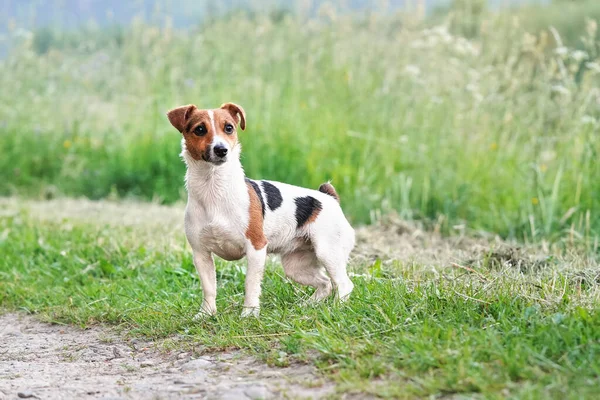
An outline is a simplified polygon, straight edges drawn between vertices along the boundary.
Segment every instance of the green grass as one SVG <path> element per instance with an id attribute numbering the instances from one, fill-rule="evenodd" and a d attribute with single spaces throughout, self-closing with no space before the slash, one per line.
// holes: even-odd
<path id="1" fill-rule="evenodd" d="M 577 7 L 523 10 L 519 21 L 481 11 L 476 18 L 450 20 L 450 32 L 464 31 L 472 40 L 450 34 L 445 27 L 427 28 L 398 16 L 341 17 L 326 9 L 310 21 L 290 14 L 237 14 L 210 20 L 210 24 L 183 32 L 167 24 L 160 29 L 135 20 L 131 26 L 102 31 L 92 26 L 77 32 L 9 32 L 14 48 L 0 66 L 0 194 L 40 198 L 68 195 L 97 199 L 123 197 L 173 204 L 184 198 L 184 165 L 178 157 L 180 137 L 163 115 L 168 108 L 192 102 L 201 107 L 216 107 L 229 100 L 243 105 L 248 115 L 248 130 L 240 134 L 247 175 L 314 187 L 331 178 L 341 196 L 344 210 L 354 223 L 367 222 L 393 209 L 404 219 L 432 220 L 443 233 L 485 231 L 554 248 L 573 255 L 568 260 L 549 258 L 540 270 L 495 265 L 491 256 L 475 266 L 477 274 L 450 266 L 453 259 L 426 266 L 396 260 L 372 265 L 353 263 L 355 290 L 350 301 L 306 308 L 298 305 L 311 291 L 286 281 L 277 262 L 271 262 L 265 279 L 261 319 L 240 319 L 245 263 L 218 262 L 218 317 L 192 321 L 201 304 L 201 290 L 181 228 L 150 211 L 149 205 L 109 206 L 95 214 L 70 202 L 64 210 L 0 203 L 0 310 L 25 310 L 46 320 L 81 325 L 108 324 L 120 327 L 126 334 L 156 339 L 182 337 L 171 346 L 202 343 L 205 352 L 238 347 L 272 364 L 309 363 L 338 384 L 339 393 L 353 391 L 399 398 L 461 395 L 490 398 L 594 398 L 600 385 L 600 319 L 597 262 L 600 195 L 600 107 L 600 44 L 594 23 L 569 24 L 598 9 L 591 1 Z M 542 31 L 552 22 L 568 47 L 554 48 L 561 40 Z"/>
<path id="2" fill-rule="evenodd" d="M 124 211 L 109 209 L 96 220 L 89 211 L 79 213 L 72 203 L 69 213 L 84 216 L 65 219 L 47 210 L 34 213 L 27 204 L 0 207 L 0 308 L 37 313 L 42 319 L 86 326 L 101 323 L 118 325 L 129 335 L 159 339 L 178 334 L 185 339 L 170 345 L 202 344 L 204 351 L 216 351 L 226 348 L 241 348 L 274 365 L 285 365 L 296 362 L 314 363 L 325 376 L 338 382 L 338 392 L 360 392 L 400 398 L 408 398 L 459 394 L 489 398 L 593 398 L 600 383 L 600 314 L 597 307 L 599 284 L 594 280 L 576 280 L 577 265 L 556 265 L 536 273 L 523 274 L 512 268 L 479 267 L 479 274 L 466 274 L 463 269 L 447 268 L 450 260 L 430 268 L 396 262 L 374 265 L 352 265 L 353 271 L 370 274 L 353 278 L 356 288 L 350 301 L 341 305 L 331 301 L 316 307 L 301 307 L 299 301 L 307 298 L 311 292 L 284 279 L 279 264 L 271 263 L 265 276 L 261 319 L 240 319 L 245 264 L 217 261 L 219 316 L 198 322 L 192 320 L 201 303 L 201 289 L 181 231 L 138 205 Z M 127 224 L 119 215 L 130 215 L 134 210 L 149 217 L 142 223 Z"/>
<path id="3" fill-rule="evenodd" d="M 597 1 L 591 0 L 580 0 L 576 1 L 568 0 L 554 0 L 551 5 L 542 12 L 535 7 L 524 7 L 518 10 L 514 13 L 522 20 L 528 30 L 535 32 L 546 31 L 551 27 L 557 29 L 561 34 L 563 42 L 570 46 L 587 48 L 586 43 L 582 42 L 582 37 L 586 39 L 590 21 L 600 21 L 600 5 Z M 596 31 L 596 40 L 600 39 L 600 32 Z"/>
<path id="4" fill-rule="evenodd" d="M 16 44 L 8 58 L 0 62 L 0 194 L 43 198 L 58 195 L 83 195 L 96 199 L 115 195 L 170 203 L 183 198 L 183 163 L 178 159 L 180 135 L 170 126 L 164 114 L 171 107 L 192 102 L 201 107 L 216 107 L 227 100 L 242 104 L 248 113 L 248 130 L 242 133 L 243 161 L 248 176 L 280 180 L 313 188 L 331 178 L 341 195 L 345 210 L 353 222 L 369 222 L 378 211 L 398 210 L 402 217 L 438 221 L 446 233 L 458 224 L 528 241 L 555 240 L 574 235 L 592 243 L 599 232 L 600 166 L 596 156 L 600 150 L 597 88 L 600 79 L 596 35 L 591 24 L 583 54 L 569 49 L 555 53 L 551 41 L 525 33 L 526 29 L 501 15 L 485 14 L 480 33 L 472 40 L 449 34 L 444 28 L 426 29 L 397 16 L 373 15 L 366 19 L 324 12 L 310 21 L 289 14 L 274 18 L 253 14 L 238 14 L 210 20 L 210 24 L 183 33 L 167 24 L 161 29 L 135 21 L 131 26 L 104 32 L 93 26 L 75 34 L 25 34 L 17 29 L 9 34 Z"/>

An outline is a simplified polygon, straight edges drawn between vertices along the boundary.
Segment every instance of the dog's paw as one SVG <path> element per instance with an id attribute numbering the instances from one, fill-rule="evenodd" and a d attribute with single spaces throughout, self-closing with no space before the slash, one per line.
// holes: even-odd
<path id="1" fill-rule="evenodd" d="M 341 285 L 337 288 L 336 293 L 336 298 L 339 302 L 343 303 L 349 300 L 350 296 L 351 293 L 354 287 L 353 283 L 349 280 L 347 283 L 342 286 Z"/>
<path id="2" fill-rule="evenodd" d="M 306 298 L 300 302 L 301 306 L 306 307 L 315 307 L 325 302 L 331 293 L 320 293 L 316 292 L 308 298 Z"/>
<path id="3" fill-rule="evenodd" d="M 350 294 L 347 294 L 347 295 L 335 298 L 340 302 L 338 303 L 346 303 L 350 298 Z"/>
<path id="4" fill-rule="evenodd" d="M 330 296 L 332 292 L 332 286 L 333 285 L 329 284 L 328 285 L 318 288 L 308 300 L 307 302 L 309 303 L 316 304 L 322 302 Z"/>
<path id="5" fill-rule="evenodd" d="M 258 318 L 260 313 L 260 307 L 244 307 L 242 313 L 241 312 L 241 317 L 244 318 L 253 317 Z"/>
<path id="6" fill-rule="evenodd" d="M 216 309 L 205 309 L 207 308 L 202 307 L 200 311 L 193 318 L 194 321 L 199 321 L 215 316 L 217 313 Z"/>

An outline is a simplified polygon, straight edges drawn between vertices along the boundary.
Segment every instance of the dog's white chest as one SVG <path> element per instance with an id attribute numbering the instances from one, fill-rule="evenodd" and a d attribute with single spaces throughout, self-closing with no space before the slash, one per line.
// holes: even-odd
<path id="1" fill-rule="evenodd" d="M 239 260 L 245 255 L 245 244 L 246 242 L 244 236 L 230 226 L 226 226 L 223 224 L 213 223 L 206 226 L 201 230 L 199 240 L 202 246 L 222 258 L 228 261 Z"/>
<path id="2" fill-rule="evenodd" d="M 226 210 L 216 209 L 208 210 L 203 207 L 189 204 L 186 210 L 185 223 L 185 229 L 187 238 L 193 249 L 205 249 L 228 261 L 241 259 L 245 254 L 246 239 L 244 235 L 245 227 L 248 224 L 246 215 L 238 215 L 237 210 Z"/>

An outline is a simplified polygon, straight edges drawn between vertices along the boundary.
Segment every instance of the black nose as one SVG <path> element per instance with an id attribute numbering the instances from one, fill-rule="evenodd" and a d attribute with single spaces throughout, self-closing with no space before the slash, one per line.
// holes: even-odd
<path id="1" fill-rule="evenodd" d="M 216 144 L 213 149 L 216 156 L 221 157 L 225 157 L 227 154 L 228 150 L 225 146 L 221 144 Z"/>

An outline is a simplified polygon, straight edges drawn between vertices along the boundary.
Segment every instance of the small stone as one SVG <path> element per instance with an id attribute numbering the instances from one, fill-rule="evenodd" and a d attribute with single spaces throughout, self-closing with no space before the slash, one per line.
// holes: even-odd
<path id="1" fill-rule="evenodd" d="M 135 351 L 140 351 L 140 349 L 144 347 L 144 343 L 141 341 L 137 339 L 134 339 L 129 342 Z"/>
<path id="2" fill-rule="evenodd" d="M 201 369 L 193 371 L 192 375 L 189 376 L 191 380 L 192 378 L 195 383 L 197 383 L 202 381 L 206 381 L 208 377 L 208 373 L 206 370 L 202 370 Z"/>
<path id="3" fill-rule="evenodd" d="M 11 331 L 4 332 L 4 336 L 13 337 L 19 337 L 23 335 L 23 334 L 21 331 L 17 330 L 9 330 Z"/>
<path id="4" fill-rule="evenodd" d="M 254 385 L 249 387 L 244 390 L 244 394 L 249 398 L 253 400 L 263 399 L 267 399 L 268 392 L 267 388 L 263 385 Z"/>
<path id="5" fill-rule="evenodd" d="M 221 353 L 223 354 L 219 354 L 218 358 L 220 359 L 218 360 L 230 360 L 237 356 L 236 354 L 230 353 Z"/>
<path id="6" fill-rule="evenodd" d="M 246 399 L 247 397 L 243 390 L 239 388 L 233 388 L 222 392 L 218 398 L 220 399 L 218 400 L 235 400 Z"/>
<path id="7" fill-rule="evenodd" d="M 20 398 L 38 398 L 39 400 L 39 397 L 35 395 L 32 391 L 28 390 L 24 390 L 17 393 L 17 396 Z"/>
<path id="8" fill-rule="evenodd" d="M 188 362 L 183 365 L 182 364 L 181 370 L 184 371 L 190 371 L 200 369 L 212 368 L 213 367 L 213 363 L 207 360 L 203 359 L 196 359 Z"/>
<path id="9" fill-rule="evenodd" d="M 205 393 L 206 391 L 206 389 L 199 387 L 190 387 L 192 388 L 188 388 L 185 392 L 187 394 L 198 394 Z"/>
<path id="10" fill-rule="evenodd" d="M 186 352 L 182 353 L 181 353 L 176 357 L 181 360 L 182 359 L 183 359 L 187 358 L 190 354 Z"/>
<path id="11" fill-rule="evenodd" d="M 123 358 L 124 356 L 120 350 L 116 347 L 113 347 L 112 349 L 114 357 L 115 358 Z"/>
<path id="12" fill-rule="evenodd" d="M 150 361 L 145 361 L 140 364 L 140 366 L 141 368 L 152 367 L 156 364 L 155 363 Z"/>

